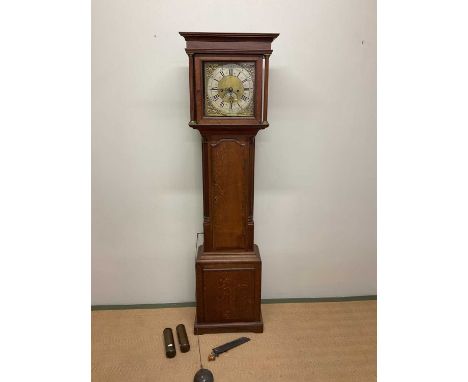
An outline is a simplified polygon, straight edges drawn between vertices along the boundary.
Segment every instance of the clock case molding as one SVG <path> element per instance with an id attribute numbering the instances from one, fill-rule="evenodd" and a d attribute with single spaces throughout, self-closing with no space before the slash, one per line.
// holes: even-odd
<path id="1" fill-rule="evenodd" d="M 272 41 L 280 34 L 268 33 L 230 33 L 180 32 L 186 41 L 186 52 L 189 58 L 190 126 L 200 132 L 202 139 L 203 207 L 204 244 L 199 247 L 196 262 L 196 316 L 194 328 L 195 334 L 250 331 L 263 333 L 263 324 L 261 312 L 261 260 L 258 246 L 254 244 L 254 222 L 253 218 L 255 137 L 259 130 L 267 128 L 269 62 Z M 204 92 L 203 63 L 208 61 L 227 62 L 255 62 L 254 117 L 208 117 L 204 115 Z"/>

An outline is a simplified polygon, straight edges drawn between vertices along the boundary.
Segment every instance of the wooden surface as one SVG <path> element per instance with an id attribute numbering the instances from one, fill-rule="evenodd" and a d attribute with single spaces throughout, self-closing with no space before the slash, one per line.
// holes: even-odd
<path id="1" fill-rule="evenodd" d="M 206 252 L 240 250 L 253 251 L 253 182 L 254 160 L 254 136 L 250 134 L 239 135 L 231 134 L 220 134 L 203 132 L 203 153 L 202 158 L 203 162 L 204 198 L 204 248 Z"/>
<path id="2" fill-rule="evenodd" d="M 271 53 L 271 42 L 280 35 L 276 33 L 221 33 L 199 32 L 180 32 L 186 41 L 186 49 L 187 53 L 199 53 L 208 52 L 213 54 L 218 53 L 227 52 L 231 54 L 242 54 L 259 53 L 257 54 Z"/>
<path id="3" fill-rule="evenodd" d="M 376 301 L 356 301 L 352 302 L 288 303 L 262 305 L 265 330 L 263 334 L 249 333 L 245 335 L 252 340 L 218 357 L 215 362 L 206 362 L 211 349 L 241 336 L 241 334 L 213 334 L 200 336 L 202 363 L 213 372 L 215 381 L 231 382 L 290 381 L 335 382 L 376 382 Z M 197 337 L 189 330 L 195 315 L 195 307 L 183 308 L 147 309 L 106 311 L 92 311 L 92 382 L 166 381 L 171 382 L 191 381 L 199 367 Z M 186 326 L 191 349 L 186 353 L 181 353 L 176 339 L 176 356 L 170 360 L 165 357 L 162 334 L 163 328 L 170 327 L 174 330 L 180 322 Z"/>
<path id="4" fill-rule="evenodd" d="M 263 328 L 260 304 L 261 298 L 261 262 L 258 247 L 254 245 L 254 222 L 253 218 L 255 138 L 258 131 L 269 126 L 266 116 L 268 89 L 268 72 L 264 74 L 264 61 L 271 53 L 271 43 L 279 34 L 245 33 L 216 33 L 180 32 L 186 41 L 186 51 L 189 56 L 190 126 L 200 131 L 202 139 L 204 245 L 200 247 L 196 265 L 196 289 L 197 311 L 194 329 L 197 334 L 239 331 L 262 332 Z M 208 61 L 229 62 L 255 62 L 254 117 L 208 117 L 204 115 L 205 86 L 203 64 Z M 265 67 L 267 71 L 269 67 L 267 62 Z"/>
<path id="5" fill-rule="evenodd" d="M 200 245 L 196 262 L 196 296 L 197 300 L 196 319 L 194 329 L 196 334 L 248 331 L 263 332 L 263 325 L 260 305 L 261 301 L 261 260 L 258 247 L 254 245 L 254 252 L 227 253 L 206 253 Z"/>

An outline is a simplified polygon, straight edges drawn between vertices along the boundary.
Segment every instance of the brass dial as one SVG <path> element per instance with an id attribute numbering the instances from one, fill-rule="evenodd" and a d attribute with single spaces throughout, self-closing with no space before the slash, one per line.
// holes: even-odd
<path id="1" fill-rule="evenodd" d="M 251 62 L 233 63 L 211 62 L 205 64 L 205 115 L 210 116 L 254 116 L 254 91 L 255 63 Z"/>

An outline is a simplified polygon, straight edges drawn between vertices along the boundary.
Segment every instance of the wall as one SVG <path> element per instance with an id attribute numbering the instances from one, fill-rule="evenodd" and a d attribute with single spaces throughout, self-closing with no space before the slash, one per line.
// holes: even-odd
<path id="1" fill-rule="evenodd" d="M 194 300 L 194 262 L 196 233 L 202 231 L 201 147 L 199 133 L 189 128 L 188 65 L 184 41 L 178 31 L 277 32 L 281 35 L 274 41 L 270 67 L 269 128 L 259 133 L 256 140 L 255 221 L 255 242 L 259 245 L 263 261 L 263 298 L 347 296 L 376 294 L 376 3 L 371 0 L 315 0 L 287 1 L 239 0 L 235 2 L 203 1 L 92 0 L 92 304 L 162 303 Z"/>

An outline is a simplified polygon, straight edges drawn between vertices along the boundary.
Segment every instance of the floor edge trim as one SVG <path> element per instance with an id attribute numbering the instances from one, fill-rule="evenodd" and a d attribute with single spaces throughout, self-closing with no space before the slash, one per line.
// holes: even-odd
<path id="1" fill-rule="evenodd" d="M 308 298 L 289 298 L 267 299 L 261 299 L 261 304 L 291 303 L 306 303 L 329 302 L 363 301 L 373 300 L 377 300 L 377 295 L 364 295 L 362 296 L 330 297 Z M 154 309 L 169 308 L 190 307 L 194 307 L 196 306 L 195 302 L 183 302 L 179 303 L 172 303 L 150 304 L 113 305 L 91 305 L 91 311 L 110 310 L 119 310 L 142 309 Z"/>

